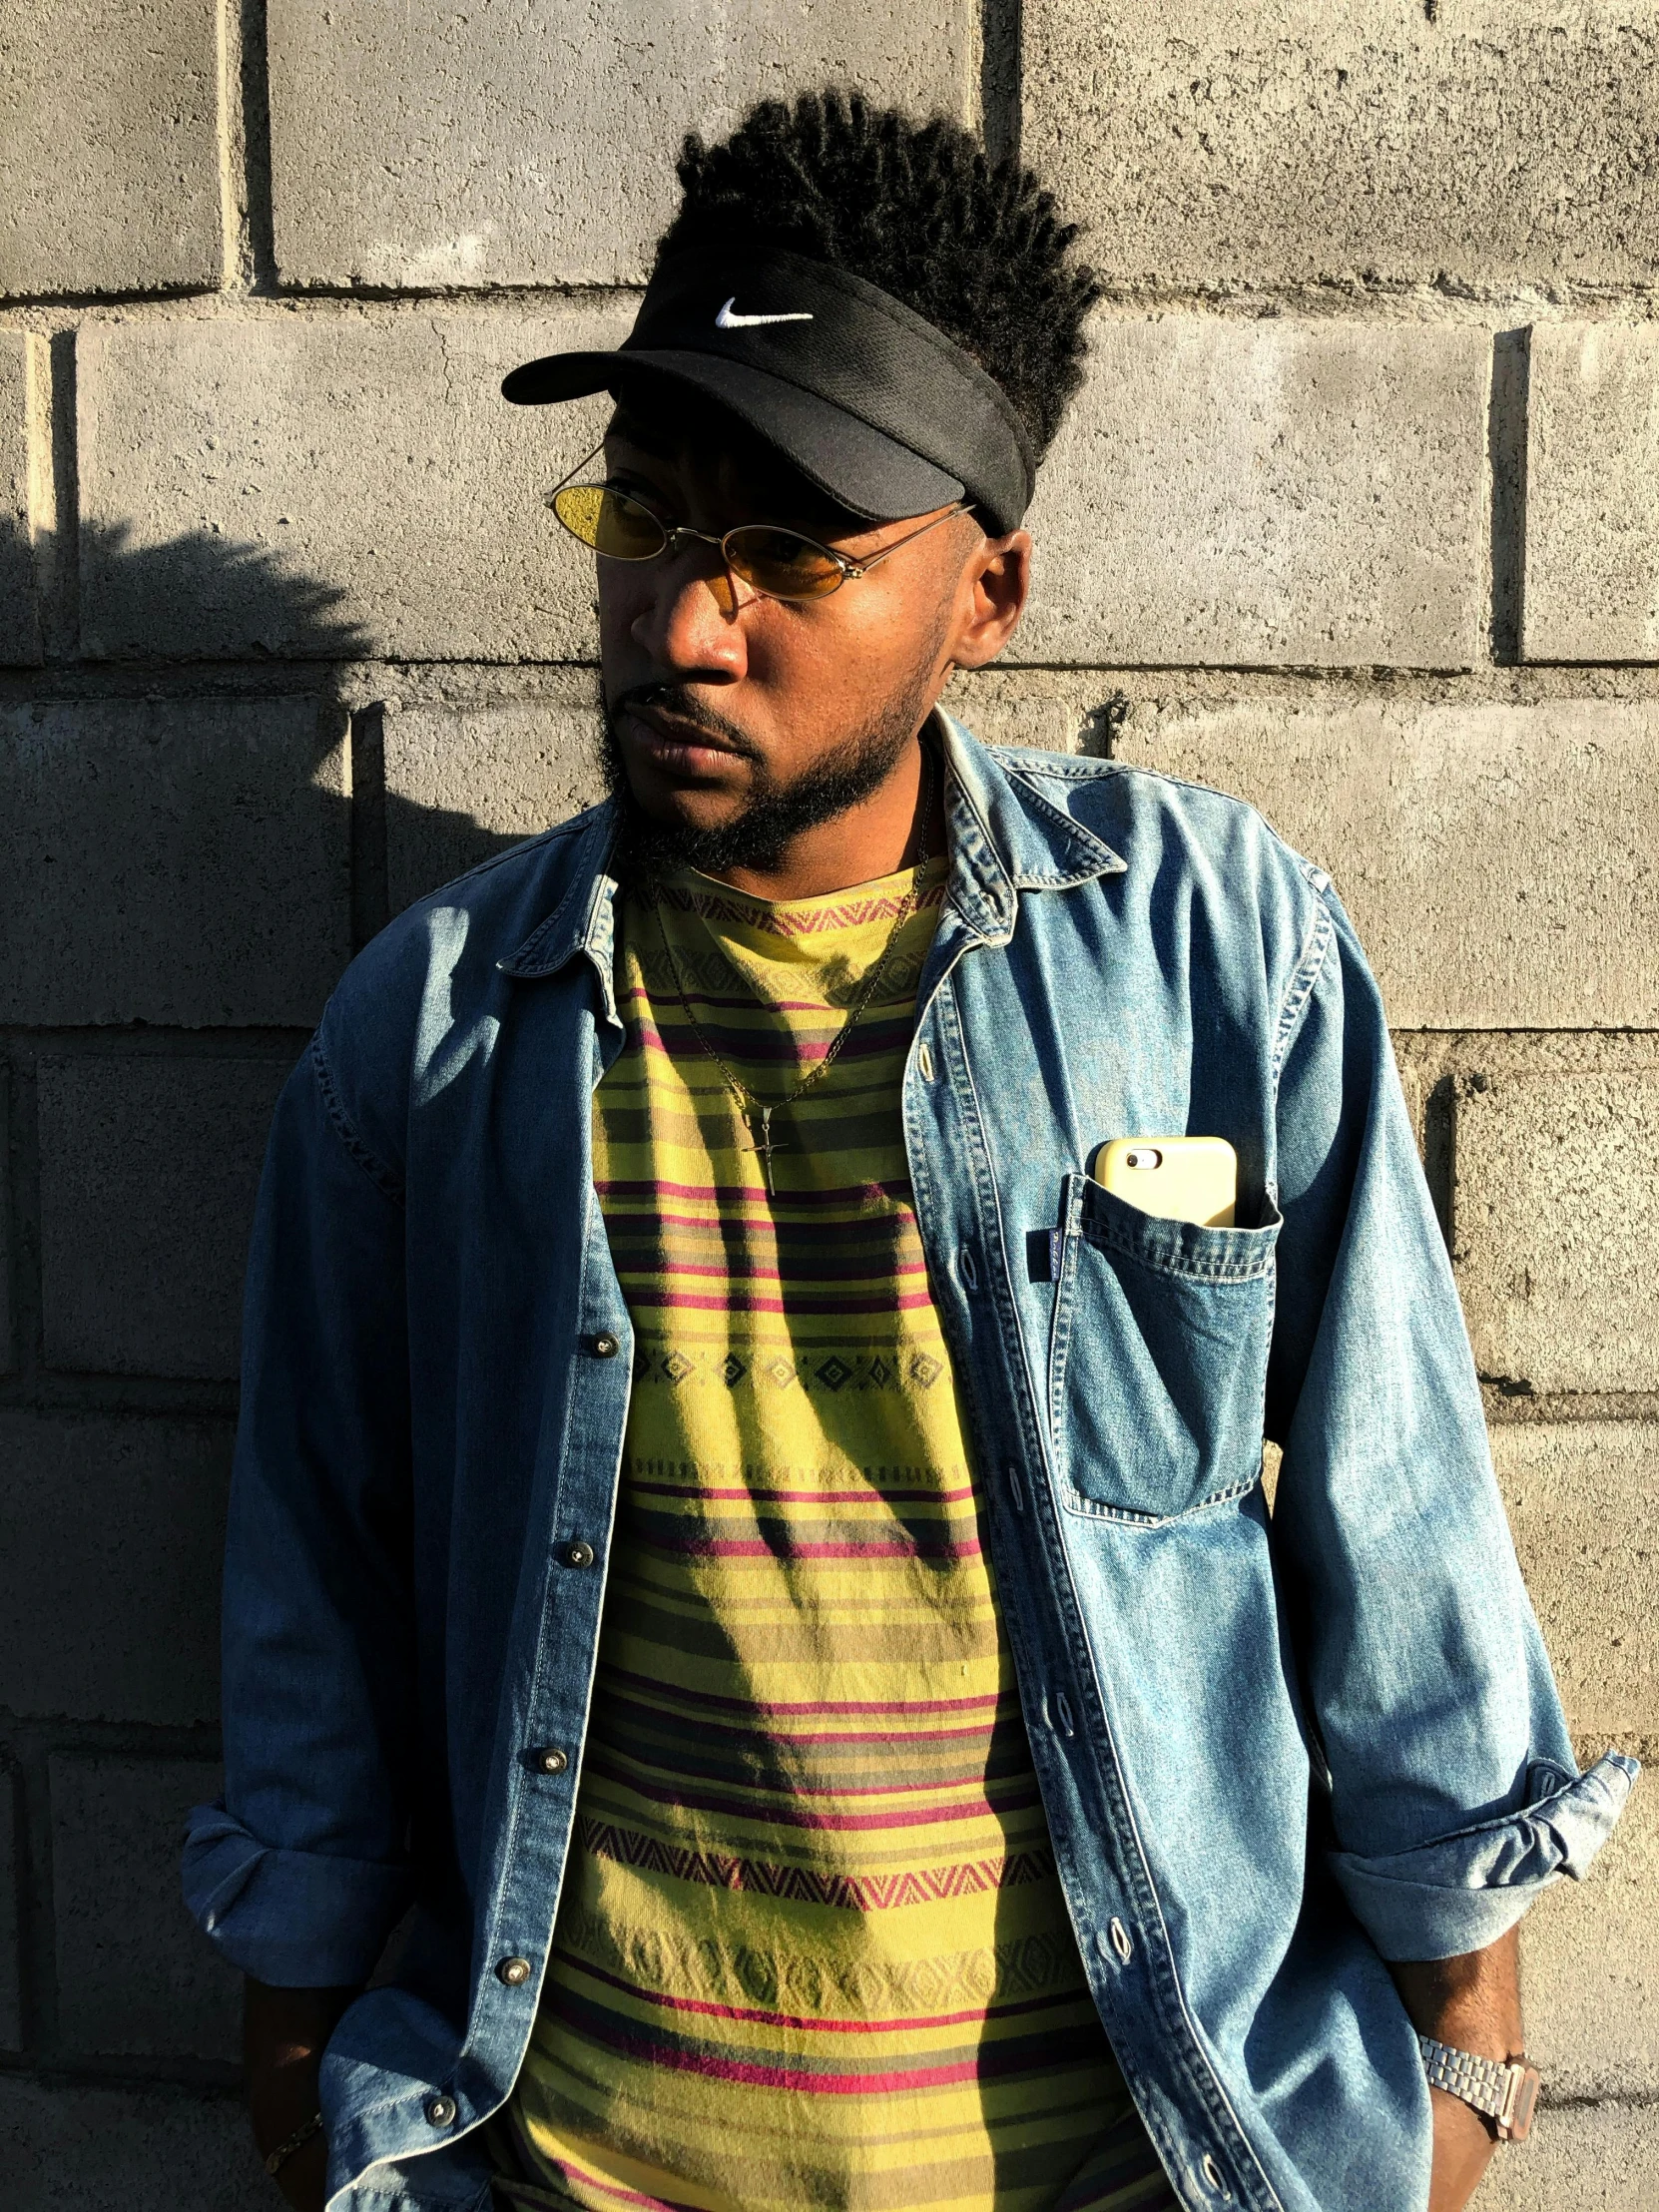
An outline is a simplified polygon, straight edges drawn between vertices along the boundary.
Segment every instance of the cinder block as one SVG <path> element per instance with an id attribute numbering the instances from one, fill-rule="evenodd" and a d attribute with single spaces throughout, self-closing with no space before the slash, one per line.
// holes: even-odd
<path id="1" fill-rule="evenodd" d="M 1540 325 L 1531 332 L 1522 638 L 1528 661 L 1659 661 L 1659 330 L 1652 325 Z M 1659 82 L 1659 71 L 1643 72 L 1651 94 Z"/>
<path id="2" fill-rule="evenodd" d="M 1652 2212 L 1659 2199 L 1659 2132 L 1651 2103 L 1611 2103 L 1542 2108 L 1531 2139 L 1523 2146 L 1500 2148 L 1471 2202 L 1470 2212 Z"/>
<path id="3" fill-rule="evenodd" d="M 179 1886 L 180 1841 L 189 1808 L 218 1794 L 219 1769 L 207 1761 L 59 1755 L 50 1761 L 55 1932 L 60 2039 L 76 2055 L 142 2055 L 233 2059 L 239 2050 L 241 1976 L 202 1940 L 184 1905 Z"/>
<path id="4" fill-rule="evenodd" d="M 1114 276 L 1168 283 L 1248 284 L 1378 275 L 1388 280 L 1578 278 L 1607 283 L 1650 281 L 1656 192 L 1650 150 L 1659 127 L 1651 7 L 1561 6 L 1554 0 L 1475 0 L 1378 7 L 1362 0 L 1297 0 L 1266 9 L 1253 0 L 1178 0 L 1156 9 L 1102 9 L 1088 0 L 1024 0 L 1023 153 L 1058 189 L 1068 213 L 1091 224 L 1090 251 Z"/>
<path id="5" fill-rule="evenodd" d="M 0 664 L 37 666 L 43 658 L 31 531 L 29 489 L 29 347 L 38 341 L 16 330 L 0 330 Z M 3 43 L 0 39 L 0 83 L 5 66 Z M 7 218 L 0 209 L 0 237 Z M 0 178 L 4 170 L 4 156 L 0 153 Z"/>
<path id="6" fill-rule="evenodd" d="M 234 1379 L 239 1371 L 242 1280 L 266 1138 L 288 1064 L 267 1060 L 98 1057 L 42 1060 L 38 1077 L 41 1237 L 45 1356 L 48 1366 L 66 1371 Z"/>
<path id="7" fill-rule="evenodd" d="M 1541 1391 L 1659 1389 L 1659 1285 L 1651 1265 L 1659 1233 L 1659 1068 L 1614 1072 L 1475 1076 L 1458 1088 L 1454 1116 L 1453 1252 L 1477 1365 L 1483 1375 Z"/>
<path id="8" fill-rule="evenodd" d="M 7 1707 L 21 1715 L 183 1726 L 216 1720 L 219 1706 L 219 1593 L 232 1442 L 231 1424 L 219 1420 L 55 1415 L 0 1409 L 0 1673 Z"/>
<path id="9" fill-rule="evenodd" d="M 19 1862 L 19 1808 L 16 1771 L 0 1760 L 0 2052 L 18 2052 L 23 2047 L 22 1986 L 18 1902 Z"/>
<path id="10" fill-rule="evenodd" d="M 1649 1027 L 1659 1020 L 1659 883 L 1648 826 L 1659 809 L 1659 710 L 1649 704 L 1561 700 L 1531 706 L 1390 704 L 1363 699 L 1330 706 L 1267 702 L 1131 713 L 1116 740 L 1120 757 L 1248 798 L 1291 843 L 1331 871 L 1381 981 L 1391 1022 L 1400 1029 Z"/>
<path id="11" fill-rule="evenodd" d="M 1575 1734 L 1615 1742 L 1653 1734 L 1659 1713 L 1659 1617 L 1653 1602 L 1654 1531 L 1659 1512 L 1659 1424 L 1649 1421 L 1500 1422 L 1492 1430 L 1493 1459 L 1523 1573 Z"/>
<path id="12" fill-rule="evenodd" d="M 388 893 L 393 912 L 509 845 L 566 819 L 603 795 L 603 778 L 598 766 L 599 710 L 558 704 L 524 703 L 469 710 L 407 708 L 384 719 Z"/>
<path id="13" fill-rule="evenodd" d="M 0 1375 L 11 1373 L 16 1356 L 11 1303 L 12 1218 L 10 1120 L 6 1068 L 0 1064 Z"/>
<path id="14" fill-rule="evenodd" d="M 83 639 L 89 654 L 525 659 L 593 658 L 593 562 L 561 532 L 541 496 L 597 443 L 611 404 L 606 397 L 543 410 L 509 406 L 498 393 L 502 374 L 522 359 L 566 347 L 616 344 L 632 317 L 614 304 L 592 303 L 517 312 L 273 309 L 165 322 L 90 323 L 79 341 Z"/>
<path id="15" fill-rule="evenodd" d="M 211 286 L 218 278 L 222 253 L 217 113 L 218 68 L 216 0 L 168 0 L 166 7 L 135 7 L 120 0 L 57 0 L 50 8 L 7 0 L 0 10 L 0 293 L 38 295 Z"/>
<path id="16" fill-rule="evenodd" d="M 1561 1882 L 1546 1893 L 1522 1923 L 1523 1981 L 1528 2049 L 1556 2095 L 1580 2098 L 1659 2094 L 1659 1795 L 1650 1776 L 1638 1784 L 1618 1825 L 1583 1885 Z"/>
<path id="17" fill-rule="evenodd" d="M 8 2212 L 270 2212 L 279 2201 L 262 2171 L 241 2097 L 194 2095 L 159 2082 L 133 2088 L 48 2084 L 9 2073 L 0 2074 L 0 2169 L 5 2172 Z"/>
<path id="18" fill-rule="evenodd" d="M 1458 327 L 1103 314 L 1091 322 L 1088 379 L 1045 464 L 1029 521 L 1037 541 L 1034 602 L 1011 650 L 1017 660 L 1104 665 L 1273 665 L 1462 667 L 1474 660 L 1480 636 L 1486 551 L 1483 481 L 1490 343 L 1484 332 Z"/>
<path id="19" fill-rule="evenodd" d="M 0 970 L 0 1021 L 45 1025 L 146 1021 L 186 1025 L 311 1024 L 349 955 L 349 824 L 343 746 L 322 730 L 314 698 L 151 700 L 52 701 L 0 709 L 0 939 L 9 949 Z"/>
<path id="20" fill-rule="evenodd" d="M 921 0 L 901 9 L 863 0 L 805 7 L 788 0 L 727 0 L 715 11 L 686 0 L 596 9 L 585 0 L 489 0 L 460 19 L 437 0 L 363 0 L 343 10 L 323 0 L 272 0 L 270 54 L 276 256 L 284 282 L 364 283 L 387 288 L 644 280 L 653 245 L 679 201 L 673 165 L 686 129 L 724 137 L 754 100 L 829 83 L 853 84 L 918 111 L 970 115 L 976 101 L 976 10 L 969 0 Z"/>
<path id="21" fill-rule="evenodd" d="M 1102 689 L 1099 678 L 1090 672 L 1004 667 L 999 663 L 984 671 L 956 671 L 948 682 L 941 704 L 986 745 L 1036 747 L 1063 753 L 1076 753 L 1102 729 Z"/>

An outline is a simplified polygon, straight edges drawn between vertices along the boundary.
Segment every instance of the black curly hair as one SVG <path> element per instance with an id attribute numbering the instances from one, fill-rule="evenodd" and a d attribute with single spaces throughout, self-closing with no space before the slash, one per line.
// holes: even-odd
<path id="1" fill-rule="evenodd" d="M 1055 200 L 1032 171 L 1010 159 L 992 164 L 971 132 L 939 116 L 920 124 L 898 110 L 871 108 L 859 94 L 830 91 L 757 104 L 730 138 L 712 146 L 689 133 L 677 166 L 685 200 L 658 248 L 658 263 L 681 249 L 766 244 L 854 271 L 932 322 L 980 363 L 1017 409 L 1039 454 L 1049 445 L 1082 378 L 1083 320 L 1102 290 L 1094 273 L 1072 255 L 1079 228 L 1060 221 Z"/>

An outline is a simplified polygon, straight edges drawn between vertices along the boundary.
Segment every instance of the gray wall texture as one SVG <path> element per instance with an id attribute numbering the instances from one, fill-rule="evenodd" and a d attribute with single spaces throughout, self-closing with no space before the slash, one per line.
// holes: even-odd
<path id="1" fill-rule="evenodd" d="M 413 896 L 589 797 L 595 690 L 592 585 L 538 501 L 593 436 L 593 410 L 527 416 L 497 401 L 501 370 L 533 351 L 621 332 L 672 195 L 670 156 L 685 126 L 718 134 L 758 95 L 833 78 L 969 121 L 1050 173 L 1110 276 L 1087 386 L 1043 479 L 1037 601 L 1009 659 L 954 700 L 984 736 L 1114 753 L 1240 792 L 1337 876 L 1379 967 L 1485 1382 L 1498 1475 L 1583 1754 L 1659 1746 L 1654 1533 L 1659 1506 L 1659 0 L 0 0 L 0 2198 L 11 2212 L 227 2212 L 271 2204 L 236 2102 L 237 1984 L 186 1923 L 174 1872 L 181 1812 L 215 1787 L 217 1559 L 236 1384 L 239 1272 L 273 1095 L 349 953 Z M 1659 2202 L 1659 1791 L 1647 1784 L 1585 1890 L 1552 1893 L 1526 1925 L 1532 2043 L 1550 2083 L 1535 2145 L 1499 2158 L 1481 2212 L 1650 2212 Z"/>

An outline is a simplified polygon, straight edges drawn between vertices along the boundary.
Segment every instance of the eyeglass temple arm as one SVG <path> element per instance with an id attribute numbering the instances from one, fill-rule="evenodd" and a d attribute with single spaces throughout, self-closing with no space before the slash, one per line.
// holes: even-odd
<path id="1" fill-rule="evenodd" d="M 857 563 L 842 562 L 845 580 L 856 580 L 890 556 L 946 522 L 970 511 L 970 502 L 960 501 L 933 517 L 919 528 Z"/>

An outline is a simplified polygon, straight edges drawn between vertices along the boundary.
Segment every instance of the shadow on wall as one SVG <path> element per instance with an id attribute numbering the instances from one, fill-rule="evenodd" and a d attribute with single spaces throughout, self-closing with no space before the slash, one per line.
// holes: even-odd
<path id="1" fill-rule="evenodd" d="M 260 1157 L 276 1086 L 350 956 L 406 903 L 586 804 L 593 787 L 591 678 L 572 676 L 568 699 L 479 707 L 347 708 L 341 665 L 360 660 L 364 643 L 334 588 L 291 573 L 267 552 L 200 533 L 134 554 L 105 533 L 97 557 L 129 563 L 131 603 L 162 611 L 182 593 L 263 596 L 265 633 L 302 642 L 305 658 L 191 666 L 126 658 L 0 677 L 0 1025 L 47 1033 L 22 1048 L 40 1059 L 43 1360 L 52 1373 L 229 1382 L 237 1375 L 241 1273 Z"/>
<path id="2" fill-rule="evenodd" d="M 557 697 L 497 707 L 420 707 L 401 721 L 371 702 L 347 716 L 339 664 L 365 660 L 371 643 L 342 609 L 344 590 L 289 569 L 276 553 L 201 530 L 136 550 L 123 526 L 82 532 L 77 573 L 96 589 L 98 619 L 118 605 L 122 637 L 175 639 L 199 609 L 204 632 L 223 636 L 228 619 L 255 649 L 234 661 L 151 660 L 141 649 L 90 659 L 32 681 L 22 670 L 38 661 L 30 571 L 52 572 L 52 545 L 32 548 L 9 516 L 0 528 L 0 662 L 11 662 L 0 765 L 9 865 L 0 900 L 5 941 L 36 945 L 24 1010 L 0 1010 L 0 1019 L 45 1022 L 309 1023 L 347 956 L 412 899 L 586 805 L 598 792 L 593 681 L 576 671 L 549 682 Z M 84 939 L 97 912 L 121 922 L 145 974 L 123 1004 L 122 952 L 101 989 L 86 972 L 58 910 L 78 900 Z"/>
<path id="3" fill-rule="evenodd" d="M 22 1735 L 0 1729 L 0 1812 L 10 1768 L 45 1731 L 103 1729 L 96 1762 L 71 1751 L 33 1782 L 56 1822 L 51 1874 L 28 1855 L 21 1873 L 38 1969 L 15 1994 L 0 1925 L 0 2044 L 49 2072 L 135 2053 L 147 2078 L 229 2082 L 238 2059 L 240 1984 L 194 1931 L 177 1896 L 177 1835 L 185 1810 L 217 1787 L 205 1760 L 156 1753 L 153 1731 L 208 1729 L 217 1717 L 219 1564 L 244 1262 L 261 1159 L 275 1096 L 353 947 L 398 904 L 582 804 L 592 685 L 574 674 L 562 703 L 348 712 L 366 647 L 337 590 L 291 571 L 271 552 L 200 533 L 137 550 L 117 531 L 83 539 L 81 553 L 148 621 L 134 635 L 178 635 L 182 606 L 243 608 L 273 650 L 232 664 L 132 656 L 39 668 L 33 585 L 58 552 L 0 514 L 0 1084 L 35 1134 L 39 1172 L 0 1198 L 35 1218 L 0 1225 L 22 1296 L 18 1328 L 0 1314 L 0 1368 L 16 1355 L 0 1406 L 0 1670 Z M 194 2212 L 251 2202 L 241 2116 L 225 2112 L 224 2179 L 189 2195 Z M 142 1378 L 137 1402 L 110 1379 Z"/>
<path id="4" fill-rule="evenodd" d="M 103 630 L 124 641 L 166 638 L 170 659 L 178 654 L 177 640 L 198 616 L 206 636 L 246 640 L 243 650 L 257 656 L 332 660 L 360 658 L 367 649 L 363 633 L 337 611 L 346 593 L 339 587 L 296 573 L 267 547 L 243 544 L 211 530 L 188 532 L 158 544 L 133 547 L 129 525 L 81 525 L 77 555 L 78 573 L 97 612 L 88 626 L 87 645 L 93 653 L 104 654 Z M 134 657 L 129 649 L 116 648 L 121 658 Z"/>

